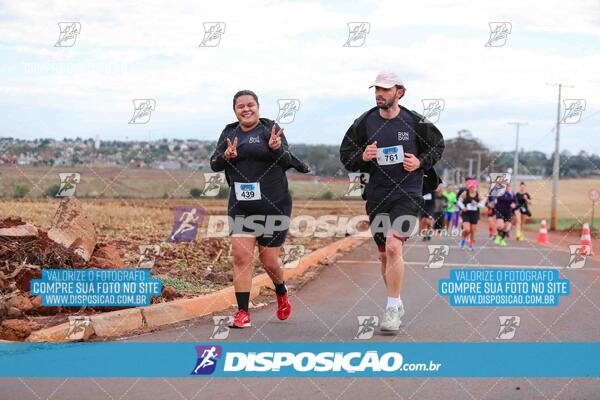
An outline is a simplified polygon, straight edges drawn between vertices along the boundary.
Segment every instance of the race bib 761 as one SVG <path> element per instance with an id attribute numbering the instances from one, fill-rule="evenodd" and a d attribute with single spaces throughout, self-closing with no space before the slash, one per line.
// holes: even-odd
<path id="1" fill-rule="evenodd" d="M 389 165 L 402 163 L 404 159 L 403 145 L 398 145 L 394 146 L 379 148 L 377 150 L 377 160 L 379 165 Z"/>

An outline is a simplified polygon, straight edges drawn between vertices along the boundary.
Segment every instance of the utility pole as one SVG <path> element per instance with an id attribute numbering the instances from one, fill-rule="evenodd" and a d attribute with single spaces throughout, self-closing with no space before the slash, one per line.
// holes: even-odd
<path id="1" fill-rule="evenodd" d="M 477 180 L 480 181 L 481 179 L 481 155 L 485 153 L 486 153 L 486 151 L 480 150 L 475 150 L 477 151 L 473 151 L 473 153 L 477 154 Z"/>
<path id="2" fill-rule="evenodd" d="M 469 165 L 468 170 L 468 176 L 471 177 L 473 176 L 473 162 L 476 160 L 473 158 L 468 158 Z"/>
<path id="3" fill-rule="evenodd" d="M 560 83 L 547 84 L 553 86 L 558 86 L 558 99 L 557 110 L 556 129 L 555 144 L 553 168 L 552 181 L 552 198 L 551 207 L 550 230 L 557 230 L 557 197 L 559 173 L 559 165 L 560 160 L 559 151 L 560 125 L 561 94 L 562 87 L 568 87 L 572 88 L 574 86 L 568 86 Z"/>
<path id="4" fill-rule="evenodd" d="M 521 125 L 527 125 L 527 123 L 525 122 L 508 122 L 508 124 L 517 126 L 516 127 L 516 140 L 515 151 L 513 169 L 513 176 L 516 180 L 516 177 L 518 173 L 518 163 L 519 141 L 519 129 Z"/>

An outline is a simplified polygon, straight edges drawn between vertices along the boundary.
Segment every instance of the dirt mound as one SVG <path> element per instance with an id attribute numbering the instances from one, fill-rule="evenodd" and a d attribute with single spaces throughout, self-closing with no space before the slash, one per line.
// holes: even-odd
<path id="1" fill-rule="evenodd" d="M 111 243 L 96 243 L 96 233 L 93 223 L 84 213 L 77 200 L 73 198 L 67 198 L 61 202 L 54 218 L 52 226 L 48 233 L 30 224 L 18 217 L 11 217 L 0 219 L 0 339 L 13 340 L 22 340 L 29 335 L 35 323 L 32 317 L 76 311 L 80 308 L 46 307 L 41 306 L 41 298 L 30 296 L 30 283 L 32 279 L 39 279 L 42 275 L 42 268 L 57 269 L 116 268 L 125 268 L 118 249 Z M 96 311 L 88 308 L 92 312 Z"/>
<path id="2" fill-rule="evenodd" d="M 21 218 L 17 217 L 9 217 L 2 220 L 0 220 L 0 228 L 10 228 L 21 225 L 24 225 L 25 223 Z"/>

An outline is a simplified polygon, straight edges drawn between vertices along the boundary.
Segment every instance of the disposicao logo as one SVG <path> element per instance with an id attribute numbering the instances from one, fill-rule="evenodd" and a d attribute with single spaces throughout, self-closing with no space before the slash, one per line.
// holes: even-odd
<path id="1" fill-rule="evenodd" d="M 318 353 L 304 352 L 296 354 L 288 352 L 252 352 L 248 353 L 238 352 L 227 352 L 223 368 L 224 372 L 276 372 L 288 368 L 297 372 L 344 372 L 351 373 L 372 371 L 370 372 L 385 371 L 389 372 L 398 370 L 403 365 L 403 358 L 401 354 L 393 352 L 386 353 L 379 355 L 377 351 L 368 351 L 364 353 L 358 352 L 343 353 L 339 352 L 322 352 Z"/>
<path id="2" fill-rule="evenodd" d="M 398 153 L 398 149 L 395 147 L 391 147 L 389 148 L 385 148 L 383 149 L 383 153 L 386 155 L 390 154 L 394 154 Z"/>
<path id="3" fill-rule="evenodd" d="M 405 362 L 402 354 L 392 351 L 365 350 L 361 351 L 301 351 L 297 352 L 281 351 L 223 351 L 221 346 L 203 345 L 195 347 L 198 356 L 197 364 L 191 375 L 206 375 L 215 373 L 219 376 L 243 376 L 248 373 L 253 376 L 270 376 L 275 373 L 285 376 L 295 376 L 302 375 L 307 376 L 330 375 L 343 376 L 347 374 L 354 374 L 362 376 L 371 376 L 378 373 L 382 374 L 411 372 L 438 373 L 442 364 L 429 359 L 422 362 Z M 217 367 L 217 358 L 221 364 Z"/>
<path id="4" fill-rule="evenodd" d="M 290 368 L 298 372 L 345 372 L 349 373 L 362 372 L 397 371 L 403 365 L 403 357 L 400 353 L 390 352 L 379 355 L 377 351 L 368 351 L 364 353 L 358 352 L 343 353 L 339 352 L 322 352 L 318 353 L 306 352 L 296 354 L 287 352 L 265 352 L 255 353 L 227 352 L 224 367 L 224 372 L 238 372 L 242 371 L 253 372 L 262 372 L 279 371 L 286 367 Z"/>
<path id="5" fill-rule="evenodd" d="M 205 375 L 212 374 L 215 370 L 217 363 L 217 359 L 220 359 L 222 355 L 222 346 L 197 346 L 195 347 L 198 357 L 196 366 L 191 374 L 194 375 Z"/>

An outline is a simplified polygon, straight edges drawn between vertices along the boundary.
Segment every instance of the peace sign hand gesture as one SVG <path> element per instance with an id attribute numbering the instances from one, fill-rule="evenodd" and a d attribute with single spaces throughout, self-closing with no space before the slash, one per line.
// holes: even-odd
<path id="1" fill-rule="evenodd" d="M 268 145 L 271 150 L 278 150 L 281 146 L 281 134 L 282 136 L 284 129 L 280 129 L 276 134 L 275 128 L 275 124 L 273 124 L 270 137 L 269 140 Z"/>
<path id="2" fill-rule="evenodd" d="M 225 159 L 231 159 L 237 157 L 237 149 L 238 140 L 237 135 L 234 139 L 233 144 L 228 137 L 226 140 L 227 142 L 227 147 L 223 155 Z"/>

